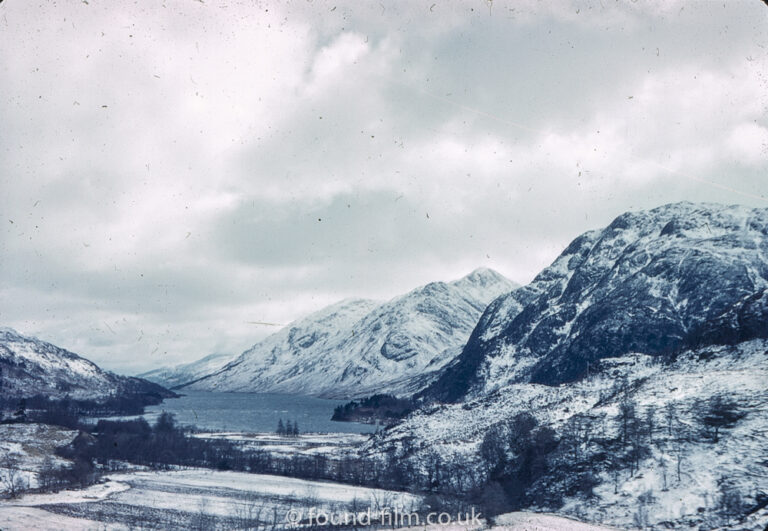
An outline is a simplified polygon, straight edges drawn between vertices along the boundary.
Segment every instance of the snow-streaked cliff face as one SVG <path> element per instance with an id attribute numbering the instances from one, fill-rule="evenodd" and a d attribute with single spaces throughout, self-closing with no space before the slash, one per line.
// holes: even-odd
<path id="1" fill-rule="evenodd" d="M 466 277 L 450 283 L 434 282 L 385 303 L 363 300 L 346 300 L 326 308 L 290 325 L 255 345 L 221 370 L 191 384 L 189 388 L 205 390 L 298 393 L 330 397 L 354 397 L 380 392 L 404 393 L 417 391 L 433 380 L 436 373 L 457 355 L 486 306 L 495 298 L 515 288 L 512 282 L 489 269 L 479 269 Z"/>
<path id="2" fill-rule="evenodd" d="M 604 357 L 619 356 L 629 352 L 657 354 L 689 344 L 694 338 L 704 336 L 709 323 L 726 313 L 735 311 L 768 287 L 768 210 L 743 207 L 678 203 L 648 211 L 623 214 L 603 230 L 588 232 L 574 240 L 556 261 L 537 276 L 532 283 L 501 298 L 489 307 L 457 362 L 425 394 L 439 400 L 459 400 L 465 397 L 478 396 L 512 383 L 528 381 L 553 385 L 578 379 L 588 372 L 590 364 Z M 745 310 L 758 320 L 766 316 L 765 305 L 758 301 Z"/>

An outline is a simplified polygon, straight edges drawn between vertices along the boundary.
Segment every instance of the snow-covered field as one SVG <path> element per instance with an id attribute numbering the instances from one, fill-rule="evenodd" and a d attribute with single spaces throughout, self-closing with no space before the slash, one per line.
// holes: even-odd
<path id="1" fill-rule="evenodd" d="M 604 531 L 612 528 L 583 523 L 572 519 L 551 515 L 526 512 L 513 512 L 496 517 L 495 524 L 491 529 L 501 531 L 501 530 L 554 531 Z"/>
<path id="2" fill-rule="evenodd" d="M 12 501 L 0 502 L 0 530 L 49 529 L 118 529 L 133 528 L 162 529 L 241 529 L 248 526 L 284 524 L 289 511 L 293 510 L 305 516 L 310 508 L 331 513 L 342 513 L 346 511 L 385 508 L 398 508 L 404 512 L 419 509 L 421 498 L 410 494 L 331 483 L 265 475 L 195 469 L 172 471 L 142 471 L 111 475 L 105 483 L 74 491 L 65 491 L 55 494 L 30 494 Z"/>
<path id="3" fill-rule="evenodd" d="M 328 513 L 343 513 L 353 509 L 389 507 L 412 511 L 420 507 L 421 497 L 398 492 L 356 487 L 329 482 L 307 481 L 284 477 L 198 469 L 166 471 L 148 471 L 139 466 L 128 472 L 110 475 L 101 483 L 87 488 L 46 494 L 28 493 L 15 499 L 0 501 L 0 529 L 108 529 L 149 528 L 158 529 L 219 528 L 235 529 L 254 525 L 283 524 L 288 510 L 297 509 L 304 513 L 312 507 Z M 15 477 L 20 478 L 23 489 L 38 487 L 38 472 L 48 462 L 56 466 L 66 466 L 69 462 L 54 456 L 55 449 L 72 441 L 78 432 L 37 424 L 0 425 L 0 480 L 8 474 L 2 467 L 12 461 Z M 294 438 L 279 437 L 270 433 L 210 432 L 194 434 L 200 438 L 228 440 L 249 449 L 260 449 L 276 456 L 309 455 L 321 454 L 333 458 L 356 450 L 368 437 L 356 434 L 304 434 Z M 4 492 L 4 481 L 0 481 L 0 494 Z"/>
<path id="4" fill-rule="evenodd" d="M 396 492 L 272 476 L 194 469 L 165 472 L 136 472 L 112 475 L 103 483 L 83 489 L 50 494 L 29 494 L 13 501 L 0 502 L 0 530 L 74 530 L 181 529 L 235 529 L 269 527 L 275 522 L 283 529 L 289 511 L 306 516 L 311 506 L 321 512 L 341 514 L 350 510 L 365 511 L 369 506 L 374 511 L 387 508 L 410 512 L 420 508 L 420 497 Z M 437 525 L 414 527 L 409 529 L 452 531 L 472 529 L 546 531 L 604 531 L 611 528 L 580 523 L 574 520 L 553 515 L 529 513 L 511 513 L 497 517 L 492 527 L 482 520 L 480 526 Z"/>
<path id="5" fill-rule="evenodd" d="M 365 442 L 370 438 L 367 434 L 341 433 L 316 434 L 312 433 L 302 434 L 296 437 L 283 437 L 270 433 L 217 432 L 194 433 L 195 437 L 206 439 L 225 439 L 238 445 L 247 450 L 262 450 L 279 457 L 322 455 L 329 457 L 342 457 L 354 452 Z"/>
<path id="6" fill-rule="evenodd" d="M 42 507 L 49 505 L 72 505 L 99 502 L 116 493 L 130 488 L 127 484 L 114 481 L 107 482 L 82 489 L 68 490 L 50 494 L 27 494 L 14 500 L 7 501 L 0 501 L 0 529 L 7 530 L 89 530 L 105 528 L 104 524 L 85 518 L 75 518 L 49 511 Z"/>

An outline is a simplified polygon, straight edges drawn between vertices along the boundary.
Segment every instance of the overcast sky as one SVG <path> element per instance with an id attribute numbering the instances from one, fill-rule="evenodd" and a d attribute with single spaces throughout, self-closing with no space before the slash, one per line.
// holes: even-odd
<path id="1" fill-rule="evenodd" d="M 716 2 L 514 1 L 420 2 L 175 0 L 139 2 L 4 0 L 0 14 L 0 323 L 74 351 L 109 369 L 129 373 L 195 359 L 213 352 L 238 353 L 277 328 L 253 323 L 286 323 L 347 296 L 386 299 L 430 281 L 456 279 L 481 266 L 491 267 L 521 284 L 529 281 L 581 232 L 606 225 L 621 212 L 685 200 L 768 206 L 768 9 L 760 0 Z"/>

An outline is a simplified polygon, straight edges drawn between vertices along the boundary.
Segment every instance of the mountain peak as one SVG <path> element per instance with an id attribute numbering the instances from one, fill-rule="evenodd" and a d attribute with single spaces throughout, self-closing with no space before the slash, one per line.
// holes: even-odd
<path id="1" fill-rule="evenodd" d="M 483 300 L 492 300 L 502 294 L 507 293 L 519 287 L 519 285 L 508 279 L 499 273 L 489 268 L 484 267 L 480 267 L 460 279 L 449 283 L 450 286 L 454 287 Z"/>
<path id="2" fill-rule="evenodd" d="M 190 384 L 193 389 L 295 393 L 346 398 L 383 392 L 399 394 L 408 393 L 421 389 L 435 378 L 438 371 L 455 357 L 468 338 L 483 311 L 492 300 L 517 286 L 491 269 L 481 268 L 454 282 L 432 282 L 383 303 L 348 299 L 318 311 L 262 340 L 222 370 L 199 379 Z"/>
<path id="3" fill-rule="evenodd" d="M 555 385 L 581 378 L 597 360 L 637 353 L 659 355 L 684 347 L 688 342 L 734 335 L 726 321 L 736 315 L 747 316 L 754 322 L 766 321 L 766 310 L 760 301 L 748 299 L 768 287 L 768 209 L 684 202 L 664 205 L 654 209 L 628 212 L 616 217 L 607 227 L 579 235 L 551 265 L 538 274 L 532 283 L 497 300 L 487 310 L 458 360 L 426 394 L 441 400 L 455 400 L 501 387 L 511 382 L 528 382 Z M 764 337 L 758 329 L 745 337 Z M 714 323 L 727 323 L 713 330 Z"/>
<path id="4" fill-rule="evenodd" d="M 485 267 L 479 267 L 458 281 L 457 282 L 464 280 L 474 283 L 485 285 L 492 282 L 510 282 L 504 276 L 492 269 Z"/>

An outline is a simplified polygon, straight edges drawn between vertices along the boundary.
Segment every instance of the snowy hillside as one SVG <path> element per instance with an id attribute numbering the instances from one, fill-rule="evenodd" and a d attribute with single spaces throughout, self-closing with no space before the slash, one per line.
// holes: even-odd
<path id="1" fill-rule="evenodd" d="M 42 424 L 0 424 L 0 483 L 0 497 L 8 495 L 9 491 L 16 489 L 36 488 L 40 487 L 40 471 L 46 467 L 69 465 L 68 460 L 54 454 L 56 449 L 72 442 L 77 435 L 78 431 Z"/>
<path id="2" fill-rule="evenodd" d="M 432 382 L 441 369 L 457 355 L 486 306 L 496 297 L 513 289 L 515 285 L 497 273 L 487 269 L 480 269 L 463 278 L 450 283 L 434 282 L 385 303 L 360 300 L 342 301 L 293 324 L 257 344 L 218 372 L 191 383 L 189 389 L 227 391 L 248 391 L 294 393 L 340 398 L 370 395 L 377 392 L 406 393 L 415 392 Z"/>
<path id="3" fill-rule="evenodd" d="M 524 489 L 518 506 L 573 516 L 583 521 L 635 528 L 650 526 L 665 527 L 664 522 L 676 522 L 676 526 L 711 528 L 737 522 L 724 513 L 723 494 L 732 495 L 734 512 L 752 512 L 753 524 L 739 529 L 762 529 L 768 522 L 768 511 L 757 508 L 768 500 L 768 386 L 768 340 L 752 340 L 733 347 L 712 346 L 684 352 L 662 364 L 649 355 L 635 354 L 598 361 L 587 379 L 557 387 L 528 383 L 513 383 L 497 391 L 464 403 L 429 406 L 381 434 L 367 446 L 368 455 L 406 455 L 406 468 L 425 485 L 434 480 L 435 462 L 443 463 L 443 486 L 456 481 L 455 490 L 469 490 L 485 484 L 483 498 L 492 498 L 495 484 L 508 486 L 498 467 L 516 465 L 522 449 L 494 442 L 523 440 L 530 432 L 535 443 L 529 451 L 542 453 L 533 460 L 538 473 Z M 721 399 L 734 406 L 736 420 L 715 434 L 711 408 Z M 528 433 L 513 422 L 519 414 L 532 414 L 538 425 Z M 555 442 L 547 450 L 545 441 L 551 436 Z"/>
<path id="4" fill-rule="evenodd" d="M 53 398 L 92 399 L 96 400 L 110 396 L 147 393 L 164 397 L 173 395 L 158 385 L 136 378 L 123 377 L 103 370 L 93 363 L 73 353 L 33 337 L 25 336 L 9 328 L 0 328 L 0 387 L 5 397 L 27 397 L 40 394 Z"/>
<path id="5" fill-rule="evenodd" d="M 582 378 L 596 360 L 637 352 L 655 355 L 688 346 L 768 336 L 768 307 L 764 296 L 768 283 L 768 210 L 743 207 L 678 203 L 647 211 L 622 214 L 603 230 L 588 232 L 575 239 L 555 262 L 539 274 L 531 284 L 496 301 L 483 316 L 458 360 L 425 394 L 430 398 L 450 401 L 486 393 L 511 383 L 528 381 L 554 385 Z M 751 320 L 752 325 L 740 324 L 744 319 Z"/>
<path id="6" fill-rule="evenodd" d="M 170 388 L 190 382 L 199 378 L 217 371 L 233 360 L 234 356 L 230 354 L 220 354 L 214 353 L 193 362 L 178 365 L 171 367 L 164 367 L 152 370 L 136 376 L 164 386 Z"/>

